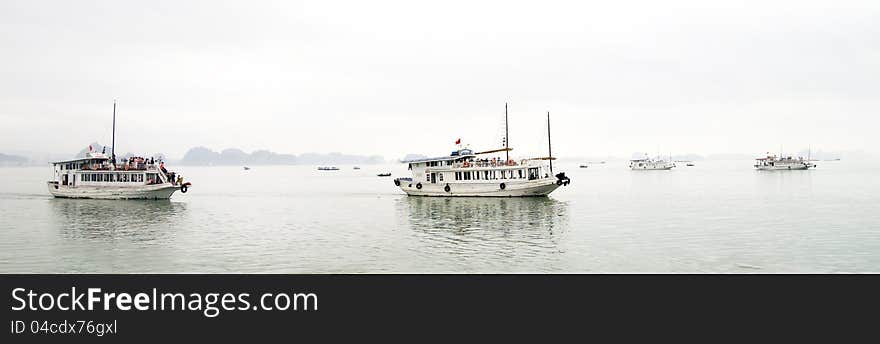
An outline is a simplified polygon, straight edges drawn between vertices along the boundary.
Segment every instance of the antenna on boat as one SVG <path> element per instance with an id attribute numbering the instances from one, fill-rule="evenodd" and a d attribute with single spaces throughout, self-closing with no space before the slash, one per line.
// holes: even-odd
<path id="1" fill-rule="evenodd" d="M 505 102 L 505 147 L 506 161 L 509 161 L 509 135 L 508 116 L 508 104 L 509 103 Z"/>
<path id="2" fill-rule="evenodd" d="M 113 117 L 112 132 L 111 153 L 112 164 L 116 167 L 115 145 L 115 134 L 116 112 L 116 99 L 114 99 L 113 108 Z"/>
<path id="3" fill-rule="evenodd" d="M 550 162 L 550 171 L 552 175 L 553 173 L 553 163 L 552 146 L 551 135 L 550 118 L 550 114 L 548 110 L 547 114 L 548 134 L 548 158 Z"/>

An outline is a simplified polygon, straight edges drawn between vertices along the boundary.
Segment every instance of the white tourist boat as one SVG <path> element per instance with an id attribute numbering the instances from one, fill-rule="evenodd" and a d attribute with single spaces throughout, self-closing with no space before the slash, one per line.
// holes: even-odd
<path id="1" fill-rule="evenodd" d="M 53 162 L 53 179 L 47 182 L 48 190 L 55 197 L 64 198 L 111 199 L 169 199 L 173 193 L 179 190 L 185 194 L 192 183 L 184 182 L 182 177 L 165 169 L 163 162 L 159 162 L 154 159 L 130 158 L 123 163 L 118 163 L 113 152 L 115 148 L 115 102 L 114 104 L 114 134 L 111 155 L 107 156 L 104 152 L 98 153 L 90 150 L 84 158 Z"/>
<path id="2" fill-rule="evenodd" d="M 633 170 L 670 170 L 677 165 L 673 162 L 667 161 L 659 158 L 657 159 L 653 159 L 646 156 L 646 157 L 638 159 L 634 159 L 630 161 L 629 167 Z"/>
<path id="3" fill-rule="evenodd" d="M 765 156 L 767 157 L 757 158 L 754 167 L 758 170 L 807 170 L 818 166 L 809 159 L 805 159 L 802 157 L 795 158 L 791 156 L 783 157 L 778 157 L 769 153 Z"/>
<path id="4" fill-rule="evenodd" d="M 48 189 L 53 196 L 61 198 L 120 199 L 169 199 L 173 193 L 179 190 L 185 194 L 192 183 L 182 181 L 182 177 L 178 176 L 173 172 L 166 171 L 162 163 L 156 164 L 141 158 L 137 158 L 122 164 L 114 164 L 111 158 L 101 153 L 90 153 L 84 158 L 52 163 L 53 167 L 53 180 L 48 181 Z"/>
<path id="5" fill-rule="evenodd" d="M 517 160 L 510 159 L 509 134 L 507 128 L 507 113 L 505 105 L 505 148 L 476 153 L 470 149 L 459 147 L 448 156 L 402 161 L 408 164 L 412 174 L 412 178 L 398 178 L 393 181 L 405 193 L 412 196 L 469 197 L 513 197 L 546 196 L 561 186 L 568 185 L 571 180 L 562 173 L 554 174 L 552 165 L 553 159 L 551 147 L 549 156 L 545 157 Z M 505 158 L 490 155 L 504 153 Z M 549 112 L 548 114 L 548 142 L 549 140 Z M 460 139 L 456 144 L 460 146 Z"/>

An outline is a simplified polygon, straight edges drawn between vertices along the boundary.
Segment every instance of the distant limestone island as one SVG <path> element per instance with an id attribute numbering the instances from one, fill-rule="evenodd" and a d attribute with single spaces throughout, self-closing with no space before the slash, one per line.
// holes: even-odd
<path id="1" fill-rule="evenodd" d="M 292 165 L 361 164 L 365 165 L 374 164 L 382 164 L 386 162 L 382 156 L 375 155 L 371 156 L 350 155 L 339 153 L 320 154 L 314 153 L 309 153 L 298 155 L 277 153 L 266 150 L 258 150 L 249 154 L 239 149 L 231 148 L 217 152 L 205 147 L 194 147 L 185 154 L 180 163 L 184 165 L 218 166 L 227 165 Z"/>
<path id="2" fill-rule="evenodd" d="M 28 158 L 16 155 L 9 155 L 0 153 L 0 166 L 24 166 L 29 165 L 30 162 Z"/>

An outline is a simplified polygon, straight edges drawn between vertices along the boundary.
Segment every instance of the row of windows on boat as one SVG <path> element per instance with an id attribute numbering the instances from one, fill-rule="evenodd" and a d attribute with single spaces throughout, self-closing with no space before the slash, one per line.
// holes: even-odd
<path id="1" fill-rule="evenodd" d="M 85 182 L 130 182 L 143 183 L 146 177 L 147 184 L 154 184 L 161 183 L 161 180 L 156 173 L 141 174 L 123 173 L 85 173 L 80 175 L 80 181 Z"/>
<path id="2" fill-rule="evenodd" d="M 527 168 L 529 169 L 507 170 L 477 171 L 470 171 L 454 172 L 453 176 L 455 181 L 482 180 L 525 179 L 532 180 L 541 178 L 539 168 Z M 432 180 L 432 174 L 436 175 L 436 179 L 440 182 L 444 181 L 444 173 L 426 173 L 426 179 L 430 181 Z"/>
<path id="3" fill-rule="evenodd" d="M 95 163 L 69 163 L 61 164 L 60 167 L 61 170 L 69 170 L 86 169 L 88 165 L 89 166 L 95 165 L 98 164 L 97 160 Z"/>

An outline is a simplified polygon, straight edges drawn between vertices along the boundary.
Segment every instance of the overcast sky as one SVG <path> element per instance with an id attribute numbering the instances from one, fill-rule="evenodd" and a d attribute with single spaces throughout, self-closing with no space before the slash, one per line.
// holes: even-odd
<path id="1" fill-rule="evenodd" d="M 213 148 L 268 149 L 283 153 L 330 152 L 382 155 L 390 159 L 409 153 L 447 154 L 458 137 L 478 150 L 498 147 L 505 101 L 510 102 L 511 144 L 521 154 L 536 154 L 546 149 L 546 111 L 552 111 L 554 150 L 559 156 L 627 156 L 634 151 L 708 154 L 730 152 L 757 154 L 780 147 L 879 152 L 880 100 L 880 1 L 314 1 L 73 1 L 3 0 L 0 5 L 0 152 L 22 150 L 74 154 L 94 140 L 109 144 L 113 98 L 119 99 L 117 150 L 148 154 L 160 151 L 177 158 L 197 144 Z"/>

